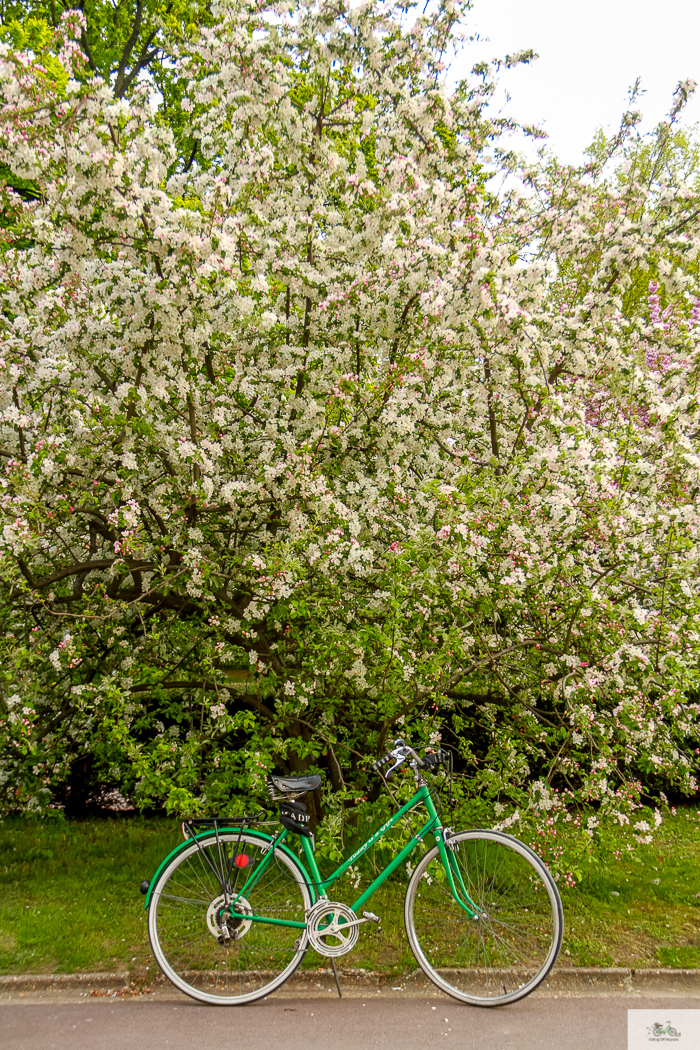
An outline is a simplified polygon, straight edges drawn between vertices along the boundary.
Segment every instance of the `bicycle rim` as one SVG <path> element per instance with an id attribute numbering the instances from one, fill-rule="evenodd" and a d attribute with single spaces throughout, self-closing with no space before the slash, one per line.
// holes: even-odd
<path id="1" fill-rule="evenodd" d="M 467 831 L 450 838 L 448 851 L 479 914 L 475 919 L 454 899 L 437 846 L 423 856 L 410 880 L 405 900 L 405 917 L 408 940 L 420 967 L 437 986 L 460 1001 L 481 1006 L 499 1006 L 522 999 L 536 988 L 551 970 L 560 949 L 563 929 L 563 913 L 559 892 L 545 865 L 529 847 L 510 836 L 494 831 Z"/>
<path id="2" fill-rule="evenodd" d="M 220 882 L 214 873 L 222 868 L 216 839 L 213 835 L 180 852 L 164 870 L 154 889 L 149 908 L 148 927 L 153 954 L 166 977 L 180 990 L 198 1000 L 217 1005 L 235 1005 L 254 1001 L 277 989 L 295 971 L 304 956 L 307 944 L 305 931 L 295 927 L 269 925 L 246 920 L 249 913 L 271 918 L 303 922 L 312 902 L 302 868 L 285 852 L 278 850 L 254 887 L 240 900 L 235 914 L 225 913 Z M 269 848 L 268 840 L 248 832 L 219 834 L 221 854 L 228 860 L 238 844 L 237 857 L 248 862 L 244 868 L 234 862 L 230 881 L 237 895 L 250 875 L 263 860 Z M 220 922 L 222 915 L 232 937 L 224 944 Z"/>

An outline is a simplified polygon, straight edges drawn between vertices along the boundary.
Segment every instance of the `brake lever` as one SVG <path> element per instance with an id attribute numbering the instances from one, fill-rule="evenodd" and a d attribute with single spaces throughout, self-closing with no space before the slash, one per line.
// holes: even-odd
<path id="1" fill-rule="evenodd" d="M 395 760 L 394 764 L 383 774 L 385 779 L 387 779 L 401 766 L 408 756 L 410 750 L 402 741 L 399 746 L 399 741 L 396 741 L 394 749 L 390 753 Z"/>

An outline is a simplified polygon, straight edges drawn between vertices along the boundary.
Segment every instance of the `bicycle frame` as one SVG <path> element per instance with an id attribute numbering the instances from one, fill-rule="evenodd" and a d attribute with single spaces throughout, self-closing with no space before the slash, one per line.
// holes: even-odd
<path id="1" fill-rule="evenodd" d="M 330 875 L 323 880 L 317 864 L 312 843 L 306 836 L 301 837 L 302 850 L 311 876 L 309 888 L 316 899 L 328 898 L 327 888 L 377 842 L 406 814 L 422 802 L 428 813 L 428 820 L 399 853 L 380 873 L 351 906 L 355 913 L 364 905 L 391 874 L 404 862 L 425 836 L 432 832 L 435 839 L 452 893 L 458 904 L 473 918 L 478 914 L 478 909 L 469 896 L 458 867 L 452 860 L 449 845 L 445 845 L 444 830 L 427 785 L 422 784 L 409 801 Z M 272 861 L 275 848 L 283 843 L 289 834 L 285 828 L 272 844 L 265 857 L 231 901 L 232 906 L 254 887 Z M 306 929 L 305 922 L 254 915 L 247 916 L 254 922 Z"/>

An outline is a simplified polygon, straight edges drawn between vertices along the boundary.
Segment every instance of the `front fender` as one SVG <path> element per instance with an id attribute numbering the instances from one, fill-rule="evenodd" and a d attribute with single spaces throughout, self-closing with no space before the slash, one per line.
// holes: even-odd
<path id="1" fill-rule="evenodd" d="M 143 909 L 148 909 L 154 889 L 162 872 L 169 862 L 191 844 L 193 838 L 188 838 L 172 850 L 163 860 L 150 881 Z M 275 848 L 283 851 L 296 863 L 301 870 L 312 899 L 313 904 L 316 900 L 316 894 L 314 885 L 303 863 L 286 845 L 282 844 Z M 273 841 L 273 837 L 265 833 L 252 829 L 245 828 L 242 833 L 252 835 L 271 843 Z M 238 835 L 243 830 L 239 827 L 225 827 L 219 829 L 219 835 L 226 833 L 232 833 Z M 213 831 L 205 831 L 193 837 L 197 840 L 214 837 Z"/>

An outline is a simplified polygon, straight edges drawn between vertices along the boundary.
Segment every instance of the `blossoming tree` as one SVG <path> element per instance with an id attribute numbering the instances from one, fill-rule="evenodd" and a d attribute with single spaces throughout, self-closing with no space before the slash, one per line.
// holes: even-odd
<path id="1" fill-rule="evenodd" d="M 88 757 L 104 781 L 125 784 L 140 802 L 163 801 L 172 811 L 221 810 L 240 794 L 261 793 L 267 769 L 326 769 L 329 790 L 314 800 L 315 819 L 372 791 L 366 767 L 393 736 L 451 744 L 459 750 L 464 793 L 565 812 L 586 801 L 627 823 L 644 783 L 695 791 L 698 635 L 698 192 L 647 170 L 613 182 L 593 162 L 587 169 L 521 168 L 498 151 L 498 124 L 489 118 L 490 75 L 483 68 L 450 90 L 445 67 L 465 6 L 445 0 L 412 20 L 403 5 L 230 1 L 179 55 L 184 110 L 202 161 L 185 172 L 145 85 L 127 101 L 87 74 L 79 48 L 80 14 L 64 18 L 63 78 L 48 77 L 36 58 L 5 49 L 0 60 L 2 163 L 37 190 L 27 201 L 5 186 L 0 266 L 3 648 L 0 776 L 6 809 L 42 808 Z M 515 190 L 491 195 L 488 176 L 501 165 Z"/>

